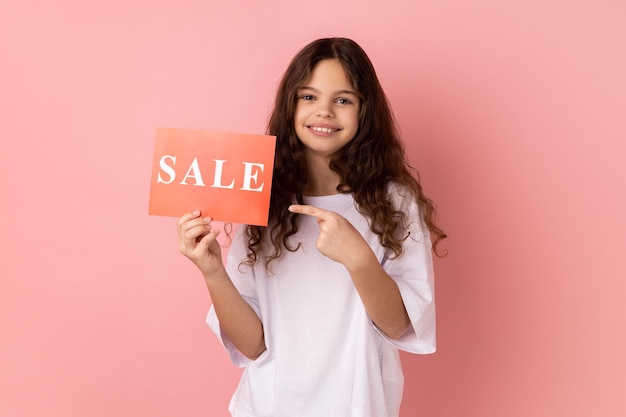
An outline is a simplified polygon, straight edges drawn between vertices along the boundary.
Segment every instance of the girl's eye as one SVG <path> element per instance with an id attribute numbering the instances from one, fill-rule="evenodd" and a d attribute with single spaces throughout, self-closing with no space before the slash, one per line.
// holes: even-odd
<path id="1" fill-rule="evenodd" d="M 301 95 L 300 98 L 303 100 L 309 101 L 314 99 L 314 96 L 306 94 L 305 95 Z"/>
<path id="2" fill-rule="evenodd" d="M 340 98 L 335 101 L 339 104 L 343 104 L 341 105 L 350 104 L 351 102 L 351 100 L 343 98 Z"/>

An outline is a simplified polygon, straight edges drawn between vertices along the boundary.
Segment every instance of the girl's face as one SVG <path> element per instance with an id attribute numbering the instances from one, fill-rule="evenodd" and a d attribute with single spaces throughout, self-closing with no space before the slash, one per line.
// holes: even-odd
<path id="1" fill-rule="evenodd" d="M 319 62 L 313 70 L 310 77 L 297 92 L 297 101 L 294 119 L 296 134 L 305 147 L 305 151 L 308 156 L 321 156 L 327 158 L 352 140 L 356 135 L 358 128 L 358 117 L 360 105 L 357 93 L 350 83 L 340 62 L 335 59 L 326 59 Z"/>

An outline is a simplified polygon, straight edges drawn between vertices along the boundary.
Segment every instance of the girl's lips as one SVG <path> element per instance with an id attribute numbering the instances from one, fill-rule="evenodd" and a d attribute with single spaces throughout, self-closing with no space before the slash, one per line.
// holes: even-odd
<path id="1" fill-rule="evenodd" d="M 307 127 L 310 128 L 308 129 L 315 131 L 313 132 L 328 134 L 333 133 L 341 129 L 329 126 L 311 125 Z"/>

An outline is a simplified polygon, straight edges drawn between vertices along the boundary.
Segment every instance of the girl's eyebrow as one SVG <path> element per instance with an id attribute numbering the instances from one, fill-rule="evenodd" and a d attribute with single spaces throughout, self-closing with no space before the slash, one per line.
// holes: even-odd
<path id="1" fill-rule="evenodd" d="M 334 92 L 333 91 L 332 95 L 342 95 L 349 94 L 358 97 L 357 93 L 351 90 L 338 90 Z M 298 91 L 306 90 L 310 90 L 318 94 L 321 92 L 317 89 L 313 87 L 308 86 L 304 86 L 298 89 Z"/>

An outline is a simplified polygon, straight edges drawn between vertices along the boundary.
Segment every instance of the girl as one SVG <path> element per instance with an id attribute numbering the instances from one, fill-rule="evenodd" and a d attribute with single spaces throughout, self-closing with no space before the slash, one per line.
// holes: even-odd
<path id="1" fill-rule="evenodd" d="M 386 98 L 368 56 L 355 42 L 341 37 L 312 41 L 293 58 L 280 83 L 267 132 L 277 137 L 276 153 L 268 227 L 242 226 L 235 232 L 225 268 L 222 262 L 220 247 L 216 240 L 220 231 L 211 227 L 211 219 L 196 211 L 182 216 L 177 223 L 179 248 L 202 272 L 213 302 L 207 321 L 224 345 L 234 363 L 246 369 L 228 407 L 233 417 L 398 417 L 403 385 L 403 379 L 398 350 L 424 354 L 435 351 L 435 320 L 431 236 L 436 244 L 446 236 L 434 223 L 434 204 L 425 197 L 407 162 Z"/>

